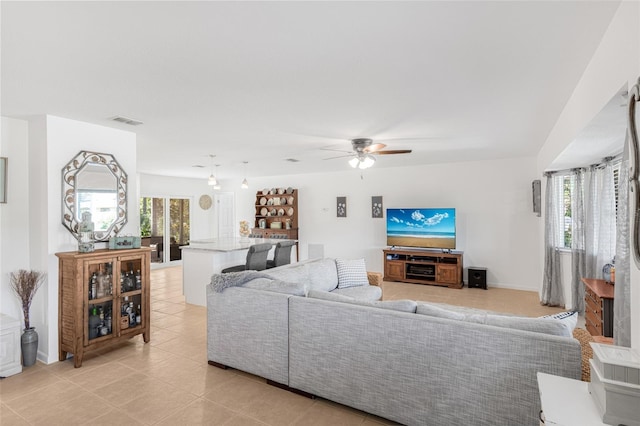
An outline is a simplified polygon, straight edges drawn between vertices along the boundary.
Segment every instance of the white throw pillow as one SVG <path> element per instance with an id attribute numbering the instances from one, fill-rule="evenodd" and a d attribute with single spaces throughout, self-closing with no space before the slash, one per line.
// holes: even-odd
<path id="1" fill-rule="evenodd" d="M 336 263 L 338 279 L 338 288 L 346 288 L 351 287 L 364 286 L 369 284 L 367 276 L 366 268 L 364 259 L 356 259 L 352 260 L 336 259 Z"/>
<path id="2" fill-rule="evenodd" d="M 539 318 L 560 320 L 564 326 L 568 329 L 569 335 L 572 335 L 573 331 L 577 325 L 578 315 L 578 311 L 565 311 L 567 312 L 562 312 L 555 314 L 542 316 Z"/>

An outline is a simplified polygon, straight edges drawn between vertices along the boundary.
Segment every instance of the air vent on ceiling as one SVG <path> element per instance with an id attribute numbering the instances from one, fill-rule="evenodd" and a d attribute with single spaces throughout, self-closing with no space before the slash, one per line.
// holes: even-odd
<path id="1" fill-rule="evenodd" d="M 204 168 L 207 166 L 201 165 L 194 165 L 191 167 L 198 168 Z"/>
<path id="2" fill-rule="evenodd" d="M 129 118 L 128 118 L 121 116 L 117 116 L 112 118 L 113 121 L 115 121 L 134 126 L 141 125 L 143 124 L 143 122 Z"/>
<path id="3" fill-rule="evenodd" d="M 300 160 L 293 158 L 289 158 L 285 159 L 285 161 L 294 163 L 299 162 L 300 162 Z"/>

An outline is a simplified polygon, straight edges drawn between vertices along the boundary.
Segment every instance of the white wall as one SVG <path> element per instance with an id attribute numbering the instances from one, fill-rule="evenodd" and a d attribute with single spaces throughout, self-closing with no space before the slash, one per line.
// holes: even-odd
<path id="1" fill-rule="evenodd" d="M 190 199 L 190 211 L 191 229 L 190 238 L 194 240 L 211 238 L 215 235 L 214 224 L 215 207 L 213 206 L 208 210 L 203 210 L 199 205 L 199 199 L 201 195 L 208 194 L 213 198 L 213 192 L 212 187 L 208 186 L 206 178 L 201 179 L 179 178 L 145 174 L 140 174 L 139 179 L 140 197 L 167 197 L 186 198 Z"/>
<path id="2" fill-rule="evenodd" d="M 28 121 L 20 120 L 1 117 L 0 156 L 8 158 L 7 194 L 8 198 L 7 204 L 0 204 L 0 312 L 7 314 L 22 321 L 21 305 L 16 295 L 10 290 L 9 273 L 21 269 L 30 269 L 29 242 L 29 189 L 29 170 L 26 166 L 28 162 Z M 36 294 L 35 298 L 40 299 L 42 294 Z"/>
<path id="3" fill-rule="evenodd" d="M 109 153 L 114 156 L 128 175 L 128 222 L 122 230 L 123 234 L 138 232 L 139 220 L 136 163 L 136 138 L 134 133 L 51 116 L 37 116 L 26 121 L 2 118 L 2 138 L 0 149 L 3 156 L 9 157 L 9 204 L 0 206 L 0 249 L 2 256 L 0 263 L 1 303 L 0 308 L 2 312 L 14 316 L 19 316 L 19 304 L 8 288 L 8 272 L 23 268 L 40 270 L 47 273 L 47 280 L 35 297 L 31 309 L 31 320 L 39 334 L 39 360 L 49 363 L 58 360 L 58 262 L 55 252 L 77 250 L 76 240 L 61 223 L 61 169 L 81 150 Z"/>
<path id="4" fill-rule="evenodd" d="M 640 2 L 622 2 L 600 44 L 566 106 L 539 153 L 537 160 L 538 174 L 541 174 L 578 134 L 597 114 L 608 101 L 624 86 L 631 87 L 637 80 L 640 75 Z M 632 347 L 640 349 L 640 269 L 632 266 L 631 276 L 632 336 Z M 570 282 L 566 279 L 563 284 L 565 299 L 569 305 L 574 305 L 571 299 Z M 539 252 L 544 253 L 544 225 L 542 221 L 539 225 Z"/>
<path id="5" fill-rule="evenodd" d="M 299 189 L 300 258 L 308 258 L 308 244 L 323 244 L 325 257 L 364 257 L 370 270 L 383 271 L 383 258 L 382 249 L 386 247 L 386 219 L 372 219 L 370 209 L 372 196 L 383 196 L 384 208 L 397 207 L 455 207 L 457 217 L 457 250 L 464 251 L 465 280 L 467 266 L 484 266 L 488 268 L 487 277 L 490 286 L 505 287 L 536 291 L 540 288 L 541 267 L 537 244 L 537 230 L 540 219 L 532 211 L 531 181 L 535 178 L 535 158 L 519 158 L 503 160 L 471 162 L 396 168 L 372 168 L 365 171 L 361 180 L 359 172 L 346 166 L 346 172 L 258 178 L 251 179 L 249 191 L 236 190 L 237 221 L 244 219 L 251 220 L 255 213 L 255 194 L 263 188 L 292 187 Z M 336 218 L 336 196 L 347 196 L 347 218 Z"/>

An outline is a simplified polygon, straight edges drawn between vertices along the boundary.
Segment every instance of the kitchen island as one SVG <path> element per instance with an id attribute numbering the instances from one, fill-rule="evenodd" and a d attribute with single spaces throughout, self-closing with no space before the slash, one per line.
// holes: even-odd
<path id="1" fill-rule="evenodd" d="M 255 244 L 271 243 L 274 248 L 278 242 L 291 241 L 284 239 L 252 238 L 236 238 L 222 239 L 214 238 L 210 239 L 191 241 L 189 245 L 181 247 L 183 268 L 183 294 L 187 303 L 203 306 L 206 306 L 206 286 L 210 283 L 212 275 L 218 273 L 228 267 L 244 264 L 249 247 Z M 292 249 L 292 262 L 297 261 L 295 251 Z"/>

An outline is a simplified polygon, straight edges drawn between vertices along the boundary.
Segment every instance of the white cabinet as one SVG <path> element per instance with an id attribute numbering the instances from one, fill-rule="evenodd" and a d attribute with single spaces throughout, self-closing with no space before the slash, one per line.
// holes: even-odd
<path id="1" fill-rule="evenodd" d="M 20 343 L 21 333 L 21 322 L 16 319 L 0 313 L 0 377 L 6 377 L 22 372 Z"/>

